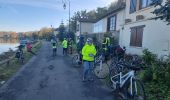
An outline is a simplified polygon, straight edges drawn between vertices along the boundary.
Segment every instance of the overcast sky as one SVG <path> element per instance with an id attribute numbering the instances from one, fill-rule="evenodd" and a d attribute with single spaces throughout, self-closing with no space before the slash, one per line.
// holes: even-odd
<path id="1" fill-rule="evenodd" d="M 18 31 L 16 32 L 25 31 L 31 31 L 38 30 L 43 27 L 50 27 L 50 25 L 53 25 L 54 27 L 58 27 L 58 26 L 61 22 L 62 19 L 64 22 L 68 22 L 68 7 L 65 11 L 63 8 L 63 5 L 62 0 L 0 0 L 0 31 Z M 71 2 L 71 16 L 76 11 L 88 9 L 86 10 L 92 10 L 98 7 L 102 7 L 107 6 L 112 2 L 116 0 L 70 0 Z"/>

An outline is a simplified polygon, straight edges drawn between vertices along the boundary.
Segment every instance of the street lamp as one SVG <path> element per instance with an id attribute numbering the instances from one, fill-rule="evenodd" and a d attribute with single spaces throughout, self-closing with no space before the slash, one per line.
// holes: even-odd
<path id="1" fill-rule="evenodd" d="M 68 30 L 70 34 L 70 0 L 67 0 L 69 4 L 69 29 Z M 67 1 L 63 2 L 63 8 L 66 9 L 66 2 Z M 62 1 L 63 1 L 64 0 L 62 0 Z"/>

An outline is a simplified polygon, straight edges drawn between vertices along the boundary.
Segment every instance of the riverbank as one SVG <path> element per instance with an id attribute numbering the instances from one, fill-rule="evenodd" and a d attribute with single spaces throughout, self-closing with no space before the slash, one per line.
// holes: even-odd
<path id="1" fill-rule="evenodd" d="M 0 86 L 1 86 L 10 78 L 21 68 L 23 64 L 21 64 L 21 63 L 17 61 L 18 60 L 14 58 L 12 59 L 11 59 L 9 63 L 5 63 L 2 65 L 0 65 Z M 28 52 L 25 50 L 24 51 L 24 64 L 26 64 L 33 55 L 32 55 Z M 37 52 L 41 46 L 42 45 L 41 41 L 38 42 L 33 45 L 33 52 Z M 8 53 L 11 54 L 7 56 L 6 58 L 12 57 L 10 55 L 11 55 L 15 56 L 12 54 L 16 54 L 14 53 Z"/>

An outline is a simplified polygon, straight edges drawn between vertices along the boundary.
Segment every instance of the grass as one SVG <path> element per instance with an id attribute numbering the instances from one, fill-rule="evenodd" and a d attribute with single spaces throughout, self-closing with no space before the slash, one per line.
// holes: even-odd
<path id="1" fill-rule="evenodd" d="M 0 65 L 0 83 L 2 81 L 6 81 L 12 77 L 22 66 L 23 64 L 22 64 L 17 61 L 18 60 L 14 58 L 14 59 L 11 60 L 9 64 L 6 64 Z M 24 65 L 26 63 L 30 60 L 33 55 L 32 55 L 28 52 L 25 50 L 24 51 Z M 33 52 L 37 52 L 40 48 L 42 44 L 41 42 L 37 42 L 37 43 L 33 45 L 36 47 L 33 48 Z M 1 87 L 1 83 L 0 85 Z"/>

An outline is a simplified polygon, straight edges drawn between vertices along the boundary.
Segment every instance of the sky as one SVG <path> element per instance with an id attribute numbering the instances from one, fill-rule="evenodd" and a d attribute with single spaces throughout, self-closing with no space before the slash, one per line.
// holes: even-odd
<path id="1" fill-rule="evenodd" d="M 65 10 L 63 9 L 63 5 L 62 0 L 0 0 L 0 31 L 13 31 L 20 32 L 33 31 L 41 29 L 43 27 L 50 27 L 51 25 L 56 28 L 57 27 L 59 26 L 62 20 L 66 23 L 64 24 L 68 23 L 68 17 L 69 19 L 68 11 L 69 13 L 68 6 L 68 2 L 67 2 L 67 6 Z M 107 6 L 112 2 L 116 0 L 70 0 L 71 17 L 76 11 L 84 10 L 86 9 L 87 11 L 95 9 L 98 7 L 102 7 Z"/>

